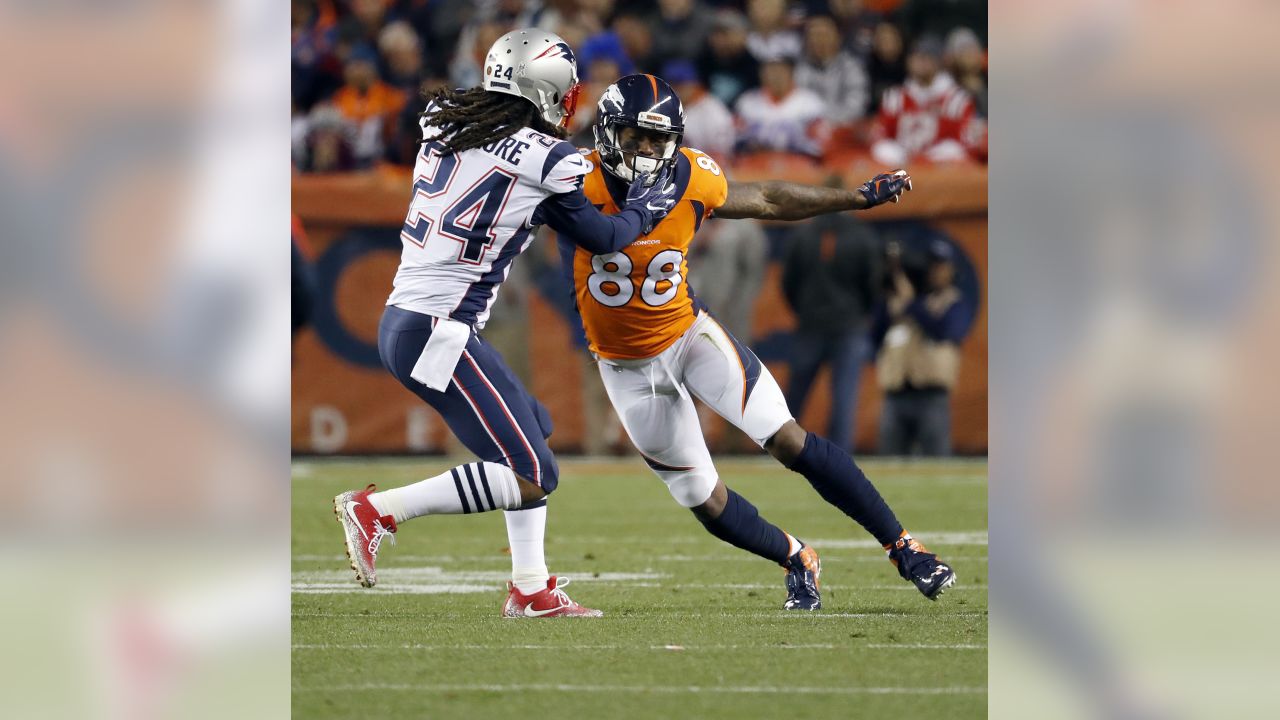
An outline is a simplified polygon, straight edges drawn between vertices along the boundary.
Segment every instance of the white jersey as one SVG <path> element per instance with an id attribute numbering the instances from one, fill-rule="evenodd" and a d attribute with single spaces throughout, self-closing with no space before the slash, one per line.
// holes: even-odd
<path id="1" fill-rule="evenodd" d="M 582 179 L 593 166 L 569 143 L 525 127 L 505 139 L 454 155 L 440 155 L 438 143 L 425 142 L 416 162 L 413 196 L 402 232 L 402 257 L 387 304 L 438 317 L 449 318 L 481 328 L 487 320 L 501 284 L 509 274 L 514 258 L 532 242 L 531 219 L 538 205 L 551 195 L 569 192 L 581 186 Z M 436 128 L 423 125 L 424 139 L 438 136 Z"/>

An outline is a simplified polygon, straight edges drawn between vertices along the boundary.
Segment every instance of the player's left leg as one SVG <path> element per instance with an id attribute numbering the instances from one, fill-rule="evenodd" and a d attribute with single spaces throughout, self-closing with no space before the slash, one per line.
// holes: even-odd
<path id="1" fill-rule="evenodd" d="M 503 608 L 503 617 L 534 617 L 547 603 L 537 598 L 547 592 L 564 601 L 570 615 L 599 616 L 599 611 L 584 608 L 569 600 L 559 588 L 569 581 L 565 578 L 551 578 L 545 559 L 545 533 L 548 509 L 546 497 L 504 511 L 512 563 L 512 576 L 508 599 Z M 534 423 L 524 422 L 525 436 L 537 450 L 541 472 L 538 485 L 548 494 L 555 489 L 558 481 L 558 465 L 547 444 L 554 428 L 550 414 L 544 405 L 531 394 L 506 363 L 496 349 L 482 338 L 476 337 L 488 382 L 513 399 L 513 404 L 527 409 Z"/>
<path id="2" fill-rule="evenodd" d="M 926 597 L 933 599 L 955 581 L 955 573 L 909 535 L 874 486 L 848 454 L 823 437 L 804 431 L 792 417 L 776 381 L 755 355 L 707 315 L 703 315 L 690 331 L 700 340 L 689 344 L 679 359 L 685 382 L 691 392 L 743 431 L 788 468 L 802 475 L 826 501 L 859 523 L 879 541 L 902 576 L 912 581 Z"/>
<path id="3" fill-rule="evenodd" d="M 542 556 L 546 517 L 545 496 L 556 488 L 559 468 L 546 442 L 552 426 L 545 408 L 532 397 L 493 348 L 475 335 L 470 337 L 445 392 L 433 390 L 414 379 L 411 372 L 435 326 L 434 318 L 389 306 L 380 325 L 379 348 L 384 365 L 404 385 L 439 412 L 454 433 L 483 462 L 469 463 L 410 485 L 373 493 L 374 488 L 344 494 L 334 500 L 340 518 L 355 511 L 350 523 L 344 521 L 351 553 L 353 531 L 380 539 L 396 531 L 397 525 L 420 516 L 439 514 L 470 514 L 502 509 L 508 512 L 508 536 L 512 546 L 513 578 L 502 614 L 509 617 L 598 616 L 602 613 L 572 603 L 560 588 L 565 581 L 549 576 Z M 372 587 L 377 542 L 353 559 L 360 582 Z M 356 522 L 361 514 L 383 526 L 365 531 L 365 523 Z"/>

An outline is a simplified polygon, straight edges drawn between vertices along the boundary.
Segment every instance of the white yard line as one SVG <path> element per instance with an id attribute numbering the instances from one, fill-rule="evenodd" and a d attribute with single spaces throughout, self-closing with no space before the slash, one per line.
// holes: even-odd
<path id="1" fill-rule="evenodd" d="M 372 589 L 360 587 L 353 579 L 328 582 L 294 582 L 291 586 L 292 592 L 299 594 L 390 594 L 394 595 L 498 593 L 503 589 L 501 584 L 473 584 L 444 582 L 430 583 L 415 582 L 403 583 L 382 581 Z M 664 588 L 686 590 L 713 590 L 782 591 L 782 583 L 727 583 L 721 584 L 680 582 L 682 581 L 656 582 L 612 581 L 610 585 L 616 588 Z M 896 585 L 864 585 L 824 584 L 823 589 L 852 593 L 873 591 L 878 592 L 914 592 L 917 588 L 907 583 Z M 966 592 L 978 589 L 985 590 L 985 586 L 967 586 L 962 584 L 949 589 L 951 593 Z"/>
<path id="2" fill-rule="evenodd" d="M 459 569 L 450 571 L 441 566 L 420 566 L 416 567 L 388 567 L 380 570 L 380 583 L 370 590 L 357 585 L 349 568 L 292 572 L 292 592 L 299 594 L 460 594 L 500 592 L 509 576 L 508 570 L 483 570 Z M 647 568 L 644 572 L 615 572 L 567 571 L 564 576 L 581 583 L 603 583 L 622 588 L 664 588 L 698 590 L 771 591 L 781 589 L 781 583 L 768 582 L 750 583 L 706 583 L 686 580 L 668 573 L 659 573 Z M 904 583 L 878 583 L 865 585 L 845 583 L 825 585 L 829 589 L 844 592 L 908 592 L 916 590 L 911 584 Z M 956 591 L 985 590 L 985 586 L 960 584 Z"/>
<path id="3" fill-rule="evenodd" d="M 731 555 L 710 554 L 697 556 L 683 555 L 662 555 L 651 558 L 656 562 L 711 562 L 715 563 L 736 562 L 744 562 L 759 563 L 761 559 L 749 553 L 742 553 Z M 836 560 L 840 563 L 852 562 L 885 563 L 887 562 L 882 550 L 881 553 L 871 554 L 865 556 L 839 557 Z M 989 559 L 985 556 L 969 555 L 953 555 L 948 553 L 943 555 L 943 559 L 949 562 L 985 562 Z M 821 554 L 824 549 L 815 544 Z M 827 557 L 824 553 L 824 565 Z"/>
<path id="4" fill-rule="evenodd" d="M 538 645 L 450 644 L 446 645 L 432 644 L 351 644 L 332 643 L 328 644 L 292 644 L 293 650 L 412 650 L 435 651 L 464 650 L 532 650 L 537 651 L 560 650 L 634 650 L 647 649 L 641 646 L 621 645 Z M 664 651 L 736 650 L 813 650 L 856 649 L 856 646 L 839 646 L 831 644 L 755 645 L 726 644 L 695 645 L 648 645 L 647 650 Z"/>
<path id="5" fill-rule="evenodd" d="M 314 582 L 302 581 L 292 583 L 293 591 L 305 594 L 327 594 L 335 592 L 380 592 L 390 594 L 423 594 L 493 592 L 501 590 L 503 585 L 499 583 L 481 585 L 461 583 L 437 582 L 381 582 L 371 590 L 358 586 L 353 579 Z M 612 587 L 639 588 L 665 588 L 685 590 L 714 589 L 723 590 L 771 591 L 783 589 L 783 583 L 704 583 L 670 580 L 666 582 L 607 581 Z M 865 585 L 824 583 L 822 589 L 846 592 L 877 591 L 916 591 L 915 587 L 909 583 Z M 958 584 L 949 591 L 967 591 L 986 587 Z M 581 577 L 568 574 L 570 578 Z M 585 582 L 591 578 L 582 578 Z"/>
<path id="6" fill-rule="evenodd" d="M 902 613 L 828 613 L 819 611 L 814 613 L 792 612 L 777 615 L 757 613 L 753 617 L 762 618 L 774 618 L 778 617 L 789 618 L 833 619 L 848 618 L 876 618 L 905 617 L 924 618 L 926 614 Z M 975 618 L 980 617 L 987 617 L 987 613 L 981 612 L 930 612 L 926 616 L 965 617 Z"/>
<path id="7" fill-rule="evenodd" d="M 868 644 L 863 647 L 874 649 L 937 649 L 960 650 L 986 650 L 988 645 L 980 644 L 930 644 L 909 643 L 905 644 Z"/>
<path id="8" fill-rule="evenodd" d="M 399 555 L 389 552 L 381 560 L 380 571 L 400 569 L 399 563 L 476 564 L 490 563 L 502 566 L 509 566 L 510 560 L 506 555 L 474 555 L 470 556 L 448 555 L 427 556 L 419 555 Z M 759 563 L 761 559 L 749 553 L 721 554 L 717 552 L 703 555 L 662 555 L 646 558 L 646 562 L 746 562 Z M 324 563 L 346 565 L 347 559 L 344 554 L 323 555 L 311 554 L 293 555 L 292 560 L 297 563 Z M 883 553 L 874 554 L 849 556 L 832 554 L 837 563 L 856 562 L 887 563 Z M 987 561 L 987 556 L 969 555 L 956 555 L 945 553 L 943 559 L 951 562 L 972 561 Z M 826 561 L 830 557 L 824 553 L 823 557 Z M 843 548 L 819 548 L 823 550 Z M 296 570 L 304 573 L 308 570 Z"/>
<path id="9" fill-rule="evenodd" d="M 670 587 L 685 589 L 722 589 L 745 590 L 779 590 L 784 588 L 782 582 L 774 583 L 689 583 L 676 580 L 670 583 Z M 917 591 L 914 585 L 904 582 L 900 584 L 888 585 L 884 584 L 868 585 L 833 584 L 823 581 L 821 585 L 821 590 L 862 591 L 872 590 L 879 591 Z M 957 585 L 947 591 L 971 589 L 962 585 Z M 619 583 L 618 585 L 626 587 L 637 586 L 629 583 Z"/>
<path id="10" fill-rule="evenodd" d="M 826 695 L 918 695 L 987 694 L 987 688 L 980 686 L 924 687 L 817 687 L 795 686 L 652 686 L 541 684 L 408 684 L 369 683 L 345 685 L 329 685 L 317 687 L 294 687 L 294 692 L 402 691 L 427 692 L 493 692 L 506 693 L 535 691 L 569 693 L 716 694 L 777 694 L 784 695 L 803 694 Z"/>
<path id="11" fill-rule="evenodd" d="M 919 619 L 931 617 L 948 617 L 979 618 L 988 616 L 987 612 L 943 612 L 911 613 L 893 612 L 859 613 L 796 612 L 780 610 L 773 612 L 759 612 L 735 614 L 734 617 L 769 620 L 782 618 L 819 619 L 864 618 L 894 618 L 909 617 Z M 307 617 L 314 618 L 358 618 L 364 620 L 393 619 L 411 617 L 411 613 L 374 614 L 359 612 L 350 613 L 296 611 L 291 614 L 295 618 Z M 697 613 L 668 612 L 659 610 L 654 612 L 668 618 L 679 616 L 688 617 L 698 617 Z"/>
<path id="12" fill-rule="evenodd" d="M 928 531 L 912 532 L 913 537 L 932 549 L 936 546 L 988 546 L 988 531 L 984 529 L 958 531 Z M 654 535 L 574 535 L 560 537 L 553 543 L 570 545 L 574 547 L 588 547 L 598 545 L 622 545 L 642 548 L 656 540 Z M 824 547 L 832 549 L 876 549 L 883 553 L 883 548 L 873 537 L 861 536 L 856 527 L 850 529 L 850 537 L 824 538 L 802 537 L 805 542 L 812 545 L 821 553 Z M 686 535 L 662 538 L 663 544 L 690 545 L 704 545 L 708 540 L 705 535 L 692 532 Z"/>
<path id="13" fill-rule="evenodd" d="M 929 546 L 963 545 L 968 546 L 988 546 L 988 533 L 984 530 L 980 531 L 960 531 L 911 533 L 914 537 Z M 841 549 L 869 548 L 882 549 L 881 545 L 873 538 L 834 538 L 830 539 L 818 538 L 804 538 L 805 542 L 821 552 L 824 548 Z"/>

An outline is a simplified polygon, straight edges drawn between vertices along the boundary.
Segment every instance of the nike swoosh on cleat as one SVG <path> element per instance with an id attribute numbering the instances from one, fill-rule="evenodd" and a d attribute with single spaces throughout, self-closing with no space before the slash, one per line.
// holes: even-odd
<path id="1" fill-rule="evenodd" d="M 523 614 L 527 617 L 534 618 L 544 616 L 562 609 L 562 606 L 558 606 L 545 610 L 536 610 L 532 608 L 532 605 L 528 605 L 524 607 Z"/>
<path id="2" fill-rule="evenodd" d="M 353 501 L 348 501 L 345 505 L 345 512 L 361 533 L 365 540 L 368 540 L 368 537 L 356 516 L 353 508 L 360 505 L 360 503 Z"/>

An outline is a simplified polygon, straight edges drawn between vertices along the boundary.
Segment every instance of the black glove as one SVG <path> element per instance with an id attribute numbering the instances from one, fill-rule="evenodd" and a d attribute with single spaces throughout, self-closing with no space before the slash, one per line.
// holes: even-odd
<path id="1" fill-rule="evenodd" d="M 878 175 L 858 188 L 868 202 L 867 209 L 887 202 L 898 202 L 903 191 L 912 189 L 911 179 L 905 170 L 900 169 L 891 173 Z"/>
<path id="2" fill-rule="evenodd" d="M 676 187 L 674 181 L 674 170 L 663 169 L 656 174 L 639 174 L 629 187 L 624 209 L 635 207 L 642 208 L 647 211 L 651 218 L 643 231 L 647 235 L 671 210 L 678 200 Z"/>

